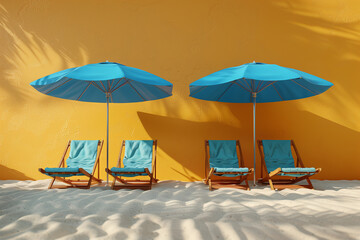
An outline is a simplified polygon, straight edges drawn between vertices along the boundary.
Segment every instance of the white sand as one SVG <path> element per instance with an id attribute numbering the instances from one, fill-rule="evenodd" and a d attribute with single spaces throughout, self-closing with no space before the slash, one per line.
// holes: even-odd
<path id="1" fill-rule="evenodd" d="M 47 190 L 48 179 L 38 181 L 0 181 L 0 239 L 348 239 L 360 239 L 360 181 L 312 181 L 317 190 L 300 189 L 296 190 L 271 191 L 268 187 L 257 187 L 249 191 L 230 189 L 222 189 L 209 192 L 207 186 L 199 182 L 190 183 L 171 181 L 161 182 L 150 191 L 132 190 L 113 191 L 105 188 L 96 187 L 89 190 L 74 189 L 60 190 Z"/>

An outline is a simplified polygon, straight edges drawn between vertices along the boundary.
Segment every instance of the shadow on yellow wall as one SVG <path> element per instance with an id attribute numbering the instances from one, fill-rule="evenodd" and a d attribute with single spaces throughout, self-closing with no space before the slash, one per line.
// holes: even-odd
<path id="1" fill-rule="evenodd" d="M 11 179 L 20 180 L 36 180 L 30 177 L 25 175 L 25 174 L 14 169 L 11 169 L 2 165 L 0 165 L 0 180 L 13 180 Z"/>
<path id="2" fill-rule="evenodd" d="M 258 138 L 291 138 L 296 141 L 306 164 L 318 166 L 324 169 L 319 178 L 336 179 L 358 179 L 359 158 L 360 106 L 359 83 L 360 45 L 360 2 L 352 0 L 324 0 L 224 1 L 208 0 L 194 1 L 188 0 L 130 1 L 37 1 L 2 1 L 0 5 L 0 104 L 0 164 L 6 168 L 13 169 L 33 179 L 45 178 L 37 172 L 37 167 L 56 166 L 66 143 L 69 139 L 104 139 L 106 131 L 106 106 L 102 104 L 82 103 L 54 98 L 40 94 L 29 86 L 30 82 L 51 73 L 71 67 L 108 60 L 143 69 L 171 81 L 174 85 L 174 97 L 152 102 L 129 104 L 111 104 L 110 127 L 110 165 L 114 167 L 122 139 L 142 139 L 157 138 L 159 142 L 160 179 L 199 180 L 204 174 L 203 167 L 204 139 L 240 139 L 247 165 L 252 165 L 252 127 L 251 104 L 233 104 L 208 102 L 189 98 L 188 85 L 193 81 L 218 70 L 252 61 L 274 63 L 311 73 L 334 83 L 334 87 L 322 95 L 307 99 L 280 103 L 257 104 L 257 120 Z M 106 155 L 102 153 L 102 170 Z"/>
<path id="3" fill-rule="evenodd" d="M 355 156 L 359 153 L 359 149 L 355 147 L 360 138 L 360 133 L 354 130 L 307 111 L 300 111 L 284 104 L 269 104 L 259 105 L 261 108 L 258 118 L 263 119 L 263 123 L 258 127 L 258 139 L 294 139 L 300 152 L 303 161 L 307 166 L 322 167 L 323 171 L 318 176 L 319 179 L 357 179 L 359 174 L 349 169 L 358 165 L 353 159 L 359 159 Z M 301 101 L 312 101 L 310 99 Z"/>
<path id="4" fill-rule="evenodd" d="M 151 138 L 156 139 L 161 139 L 158 144 L 161 152 L 165 153 L 167 157 L 159 158 L 158 164 L 159 174 L 159 178 L 163 175 L 160 171 L 170 171 L 174 174 L 179 174 L 190 180 L 199 179 L 198 176 L 204 177 L 205 145 L 205 139 L 235 139 L 240 138 L 244 140 L 241 133 L 242 129 L 238 127 L 230 126 L 224 123 L 218 122 L 195 122 L 176 118 L 160 116 L 141 112 L 138 112 L 139 117 L 144 127 Z M 168 158 L 173 159 L 176 163 L 168 162 Z"/>

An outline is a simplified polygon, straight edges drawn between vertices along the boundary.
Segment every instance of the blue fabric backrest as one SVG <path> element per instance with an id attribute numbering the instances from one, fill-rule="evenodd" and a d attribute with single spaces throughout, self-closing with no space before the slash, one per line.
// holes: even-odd
<path id="1" fill-rule="evenodd" d="M 98 140 L 72 140 L 70 146 L 70 153 L 68 158 L 66 161 L 68 169 L 69 168 L 82 168 L 91 174 L 93 170 L 94 164 L 97 156 Z"/>
<path id="2" fill-rule="evenodd" d="M 124 167 L 129 168 L 148 168 L 151 173 L 152 167 L 153 143 L 153 140 L 126 140 L 125 143 L 125 153 L 123 161 Z"/>
<path id="3" fill-rule="evenodd" d="M 210 159 L 209 157 L 210 168 L 214 168 L 218 167 L 225 168 L 238 168 L 239 166 L 236 147 L 236 141 L 234 140 L 209 140 L 209 147 Z"/>
<path id="4" fill-rule="evenodd" d="M 295 168 L 294 161 L 294 159 L 292 155 L 291 146 L 291 141 L 289 140 L 262 140 L 264 153 L 264 158 L 268 172 L 270 172 L 280 167 L 281 168 Z"/>

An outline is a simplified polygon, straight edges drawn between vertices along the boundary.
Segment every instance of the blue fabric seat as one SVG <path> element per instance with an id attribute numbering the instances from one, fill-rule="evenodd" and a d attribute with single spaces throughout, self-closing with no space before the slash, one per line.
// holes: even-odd
<path id="1" fill-rule="evenodd" d="M 284 176 L 300 177 L 305 175 L 309 175 L 311 176 L 315 174 L 316 173 L 316 169 L 314 168 L 281 168 L 281 173 L 279 173 L 279 175 Z M 294 175 L 294 172 L 298 172 L 296 173 Z M 290 173 L 292 174 L 289 174 Z"/>
<path id="2" fill-rule="evenodd" d="M 312 172 L 316 172 L 316 169 L 314 168 L 282 168 L 280 169 L 284 172 L 307 172 L 311 173 Z"/>
<path id="3" fill-rule="evenodd" d="M 145 173 L 145 168 L 133 168 L 135 167 L 130 168 L 124 167 L 126 168 L 120 168 L 114 167 L 110 169 L 112 171 L 114 175 L 119 176 L 133 177 L 138 176 L 146 176 L 149 174 Z M 126 171 L 126 173 L 133 172 L 133 174 L 125 174 Z M 151 171 L 151 169 L 148 170 Z"/>
<path id="4" fill-rule="evenodd" d="M 217 173 L 230 172 L 246 173 L 249 171 L 249 168 L 221 168 L 215 167 L 214 169 L 216 174 L 217 171 Z"/>
<path id="5" fill-rule="evenodd" d="M 262 140 L 264 156 L 264 158 L 268 172 L 269 173 L 281 167 L 281 172 L 276 175 L 284 176 L 288 176 L 299 177 L 307 175 L 312 175 L 316 173 L 316 168 L 307 168 L 295 167 L 295 163 L 294 159 L 292 155 L 291 146 L 291 140 Z"/>
<path id="6" fill-rule="evenodd" d="M 110 169 L 106 169 L 107 174 L 108 173 L 115 178 L 111 187 L 113 190 L 124 189 L 138 189 L 149 190 L 152 188 L 152 184 L 157 182 L 156 175 L 156 160 L 157 140 L 126 140 L 122 142 L 120 156 L 122 156 L 123 147 L 125 147 L 125 152 L 122 161 L 119 161 L 117 166 Z M 139 176 L 144 176 L 137 178 L 131 178 L 134 177 L 138 177 Z"/>
<path id="7" fill-rule="evenodd" d="M 127 172 L 145 172 L 145 168 L 120 168 L 115 167 L 111 168 L 111 171 L 114 172 L 120 172 L 118 173 Z"/>
<path id="8" fill-rule="evenodd" d="M 239 164 L 236 147 L 236 140 L 209 140 L 209 151 L 210 155 L 209 162 L 210 168 L 214 168 L 214 175 L 221 176 L 234 177 L 244 175 L 246 175 L 248 171 L 248 168 L 239 168 Z M 223 172 L 235 172 L 238 174 L 216 174 Z M 244 170 L 247 169 L 247 171 Z"/>
<path id="9" fill-rule="evenodd" d="M 210 171 L 205 173 L 207 179 L 204 179 L 204 183 L 208 185 L 210 190 L 229 187 L 234 188 L 246 190 L 250 190 L 247 178 L 254 170 L 243 166 L 244 165 L 243 156 L 242 157 L 240 142 L 235 140 L 205 140 L 205 147 L 206 153 L 209 152 L 209 156 L 208 161 L 205 162 L 206 166 L 205 169 L 208 170 L 208 167 L 210 167 Z M 222 178 L 214 178 L 214 176 L 219 176 Z M 237 149 L 239 149 L 239 158 L 238 153 Z"/>
<path id="10" fill-rule="evenodd" d="M 153 147 L 153 140 L 125 140 L 125 152 L 124 157 L 122 162 L 123 162 L 124 167 L 120 168 L 121 167 L 116 167 L 110 168 L 114 175 L 119 176 L 129 177 L 142 176 L 146 176 L 149 174 L 145 173 L 145 168 L 147 168 L 151 174 L 152 173 L 152 169 Z M 129 172 L 133 172 L 133 174 L 128 174 Z"/>
<path id="11" fill-rule="evenodd" d="M 94 175 L 95 168 L 99 166 L 100 155 L 103 145 L 103 141 L 99 140 L 72 140 L 67 143 L 65 153 L 60 161 L 59 165 L 64 167 L 48 168 L 39 168 L 39 172 L 53 178 L 49 185 L 48 189 L 57 188 L 71 188 L 75 187 L 85 189 L 91 188 L 91 185 L 97 184 L 103 182 L 99 177 L 99 171 L 96 178 Z M 65 178 L 75 176 L 84 176 L 84 179 L 70 179 L 72 178 L 65 179 Z M 55 181 L 59 181 L 65 183 L 61 185 L 54 185 Z M 69 151 L 69 157 L 65 160 L 65 156 L 66 156 Z"/>
<path id="12" fill-rule="evenodd" d="M 70 151 L 69 156 L 66 161 L 67 167 L 63 168 L 45 168 L 44 174 L 53 177 L 63 177 L 80 176 L 84 176 L 84 174 L 79 172 L 79 168 L 83 169 L 92 175 L 94 165 L 97 155 L 98 140 L 72 140 L 70 144 Z M 77 172 L 73 174 L 55 174 L 58 173 L 69 173 L 72 172 Z"/>
<path id="13" fill-rule="evenodd" d="M 84 174 L 79 172 L 79 168 L 45 168 L 45 174 L 49 176 L 64 177 L 79 176 L 83 176 Z M 56 173 L 68 173 L 71 172 L 72 174 L 53 174 Z M 75 172 L 77 172 L 77 174 L 73 174 Z"/>

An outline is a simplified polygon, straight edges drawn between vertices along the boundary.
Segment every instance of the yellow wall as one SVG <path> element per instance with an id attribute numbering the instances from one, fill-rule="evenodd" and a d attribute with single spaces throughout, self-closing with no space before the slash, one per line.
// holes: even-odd
<path id="1" fill-rule="evenodd" d="M 295 139 L 306 165 L 322 167 L 324 171 L 316 177 L 322 179 L 359 179 L 360 159 L 360 2 L 356 0 L 306 0 L 278 1 L 260 0 L 256 1 L 236 0 L 106 0 L 59 1 L 37 0 L 1 0 L 0 8 L 0 179 L 44 179 L 36 168 L 57 165 L 68 139 L 106 139 L 106 105 L 71 101 L 45 96 L 29 86 L 30 82 L 44 76 L 67 68 L 109 60 L 148 71 L 174 83 L 173 97 L 151 102 L 124 104 L 111 104 L 110 111 L 111 146 L 110 165 L 114 166 L 122 139 L 159 139 L 158 174 L 159 179 L 198 180 L 204 176 L 204 139 L 240 139 L 247 164 L 252 167 L 252 105 L 207 102 L 190 98 L 188 87 L 190 83 L 215 71 L 253 61 L 272 63 L 305 71 L 333 82 L 335 86 L 323 94 L 312 98 L 287 102 L 257 104 L 257 138 Z M 102 153 L 102 170 L 105 165 L 106 154 Z"/>

